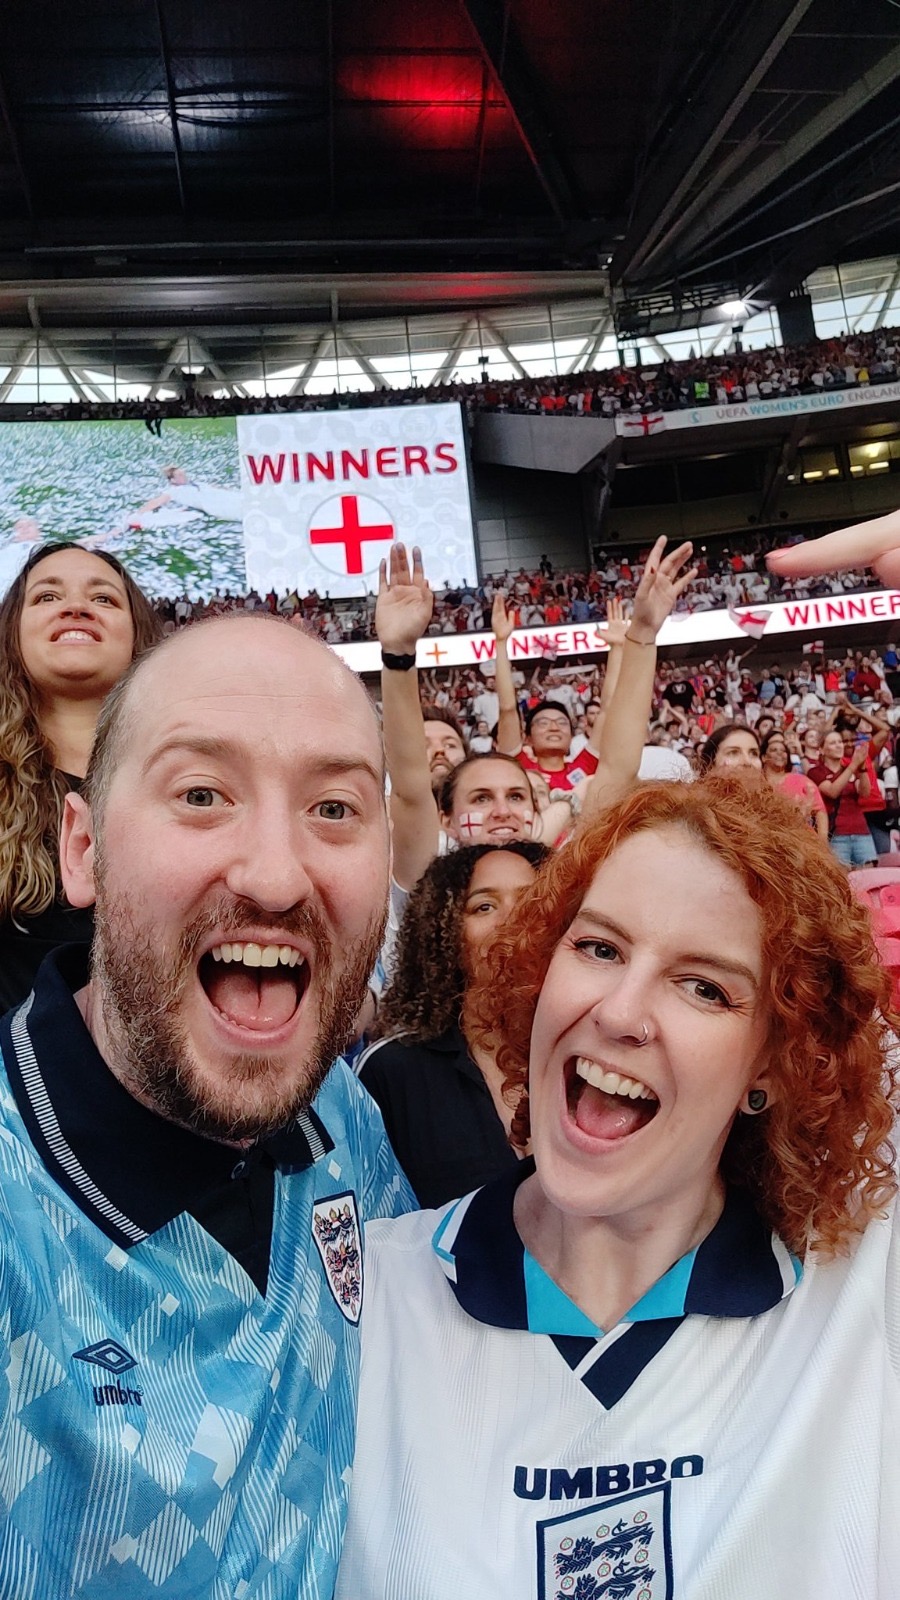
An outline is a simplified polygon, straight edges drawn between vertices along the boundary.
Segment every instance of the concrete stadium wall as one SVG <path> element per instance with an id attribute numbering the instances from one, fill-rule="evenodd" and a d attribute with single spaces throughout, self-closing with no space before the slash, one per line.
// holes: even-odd
<path id="1" fill-rule="evenodd" d="M 610 508 L 604 534 L 607 544 L 643 542 L 663 534 L 670 539 L 682 539 L 727 532 L 751 533 L 758 519 L 759 495 L 748 494 L 683 502 L 679 504 Z M 836 482 L 787 485 L 780 491 L 778 502 L 778 521 L 793 529 L 801 529 L 804 522 L 863 519 L 897 509 L 897 478 L 886 473 L 882 477 Z"/>
<path id="2" fill-rule="evenodd" d="M 476 413 L 473 440 L 473 456 L 476 461 L 521 468 L 558 473 L 579 473 L 616 439 L 615 423 L 607 418 L 589 416 L 583 417 Z"/>
<path id="3" fill-rule="evenodd" d="M 545 553 L 557 569 L 583 569 L 588 559 L 585 500 L 586 479 L 570 473 L 527 471 L 475 462 L 473 467 L 474 515 L 482 574 L 499 573 L 507 569 L 536 568 Z"/>

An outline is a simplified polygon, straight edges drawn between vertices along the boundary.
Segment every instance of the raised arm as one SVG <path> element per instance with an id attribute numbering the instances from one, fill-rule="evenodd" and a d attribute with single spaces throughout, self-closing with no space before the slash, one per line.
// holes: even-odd
<path id="1" fill-rule="evenodd" d="M 867 744 L 862 744 L 855 749 L 848 765 L 832 777 L 819 781 L 818 786 L 821 794 L 827 799 L 839 799 L 851 781 L 856 780 L 858 798 L 865 799 L 869 797 L 871 786 L 865 770 L 865 763 L 867 751 Z"/>
<path id="2" fill-rule="evenodd" d="M 598 769 L 585 796 L 581 816 L 582 824 L 616 801 L 636 779 L 651 713 L 656 664 L 658 632 L 696 572 L 696 568 L 682 569 L 692 553 L 691 543 L 684 543 L 665 557 L 665 538 L 659 538 L 650 553 L 635 597 L 632 617 L 625 636 L 618 679 L 600 737 Z"/>
<path id="3" fill-rule="evenodd" d="M 628 630 L 628 621 L 622 601 L 613 596 L 607 603 L 607 615 L 605 624 L 598 625 L 606 636 L 606 641 L 609 647 L 605 673 L 600 695 L 600 706 L 588 739 L 588 747 L 599 756 L 602 733 L 607 713 L 615 692 L 621 667 L 623 646 Z"/>
<path id="4" fill-rule="evenodd" d="M 393 834 L 394 877 L 401 888 L 411 889 L 438 850 L 439 818 L 431 787 L 417 668 L 383 665 L 381 676 L 385 756 L 392 789 L 389 803 Z M 433 613 L 433 594 L 424 575 L 420 551 L 414 547 L 412 570 L 405 547 L 398 543 L 391 548 L 390 565 L 381 561 L 375 616 L 376 634 L 384 656 L 414 659 L 418 641 L 425 633 Z"/>
<path id="5" fill-rule="evenodd" d="M 884 718 L 876 714 L 868 713 L 857 707 L 853 709 L 861 722 L 869 725 L 870 754 L 878 753 L 884 746 L 890 737 L 892 731 L 890 726 Z"/>
<path id="6" fill-rule="evenodd" d="M 491 625 L 496 639 L 495 668 L 495 678 L 499 704 L 497 751 L 515 756 L 521 751 L 523 740 L 522 731 L 508 651 L 508 641 L 515 627 L 514 610 L 508 605 L 503 591 L 498 589 L 492 604 Z"/>

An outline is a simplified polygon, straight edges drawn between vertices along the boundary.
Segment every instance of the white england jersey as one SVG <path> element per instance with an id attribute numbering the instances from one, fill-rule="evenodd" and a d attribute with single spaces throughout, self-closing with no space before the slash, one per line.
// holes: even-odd
<path id="1" fill-rule="evenodd" d="M 349 1524 L 335 1600 L 745 1600 L 896 1600 L 900 1593 L 900 1253 L 892 1219 L 871 1224 L 849 1259 L 800 1267 L 736 1192 L 707 1240 L 673 1267 L 611 1332 L 598 1331 L 527 1255 L 513 1225 L 511 1201 L 531 1164 L 443 1210 L 369 1225 L 359 1425 Z"/>

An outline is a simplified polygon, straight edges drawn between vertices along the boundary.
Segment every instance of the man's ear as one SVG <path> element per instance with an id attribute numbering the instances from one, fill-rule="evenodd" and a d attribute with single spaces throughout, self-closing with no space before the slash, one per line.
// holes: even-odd
<path id="1" fill-rule="evenodd" d="M 63 887 L 69 903 L 75 907 L 84 908 L 91 906 L 95 901 L 94 860 L 95 852 L 93 818 L 87 802 L 77 793 L 71 791 L 65 798 L 60 840 L 60 870 Z"/>

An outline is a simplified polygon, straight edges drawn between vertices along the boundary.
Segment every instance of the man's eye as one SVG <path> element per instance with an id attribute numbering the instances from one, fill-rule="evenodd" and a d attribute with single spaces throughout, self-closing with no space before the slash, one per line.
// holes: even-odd
<path id="1" fill-rule="evenodd" d="M 352 814 L 351 808 L 344 802 L 336 800 L 328 800 L 320 803 L 317 808 L 318 814 L 326 820 L 343 820 Z"/>
<path id="2" fill-rule="evenodd" d="M 184 798 L 187 805 L 193 808 L 210 808 L 214 806 L 217 796 L 217 791 L 204 787 L 194 787 L 185 792 Z"/>

